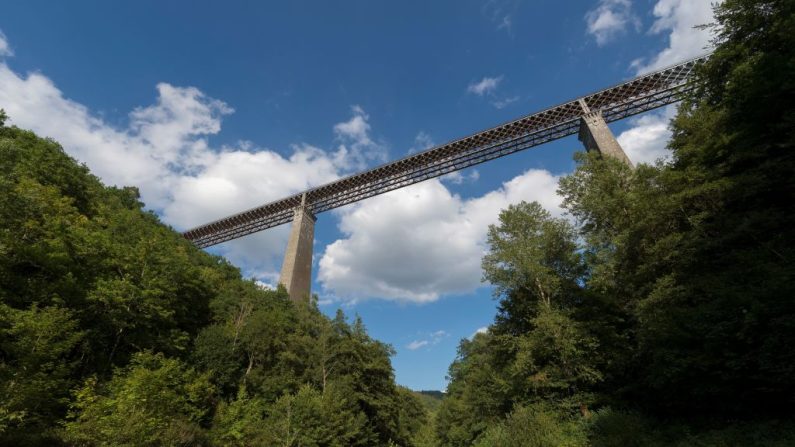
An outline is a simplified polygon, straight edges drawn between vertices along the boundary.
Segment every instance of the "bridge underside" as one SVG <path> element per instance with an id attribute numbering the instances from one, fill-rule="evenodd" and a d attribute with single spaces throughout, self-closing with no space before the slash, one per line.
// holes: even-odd
<path id="1" fill-rule="evenodd" d="M 684 93 L 695 87 L 689 80 L 694 68 L 707 58 L 703 57 L 685 62 L 564 103 L 481 132 L 428 150 L 216 221 L 184 232 L 184 236 L 202 248 L 238 238 L 298 219 L 300 226 L 311 220 L 313 227 L 316 214 L 501 157 L 570 135 L 577 134 L 588 150 L 596 150 L 606 156 L 615 157 L 631 165 L 630 161 L 607 126 L 611 122 L 677 102 Z M 309 244 L 298 244 L 309 251 L 309 271 L 302 267 L 292 271 L 306 271 L 297 282 L 303 283 L 306 275 L 306 287 L 301 286 L 302 291 L 290 294 L 294 299 L 308 295 L 311 272 L 311 235 Z M 288 252 L 282 272 L 282 284 L 293 283 L 293 279 L 286 279 L 285 273 L 291 258 L 303 265 L 305 257 L 300 249 L 293 257 L 288 244 Z"/>
<path id="2" fill-rule="evenodd" d="M 302 203 L 302 195 L 306 197 L 306 207 L 313 215 L 338 207 L 526 149 L 579 132 L 580 118 L 590 112 L 600 112 L 606 123 L 615 121 L 676 102 L 680 99 L 682 93 L 694 87 L 688 81 L 694 67 L 705 58 L 688 61 L 671 67 L 565 103 L 493 128 L 363 172 L 216 221 L 184 232 L 184 236 L 200 247 L 207 247 L 289 222 L 293 219 L 293 210 Z M 587 105 L 589 112 L 584 111 L 580 101 Z"/>

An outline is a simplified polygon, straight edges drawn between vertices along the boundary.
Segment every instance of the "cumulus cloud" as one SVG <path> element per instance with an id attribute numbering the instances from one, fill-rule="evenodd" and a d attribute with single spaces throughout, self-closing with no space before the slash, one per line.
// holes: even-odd
<path id="1" fill-rule="evenodd" d="M 373 161 L 384 162 L 387 158 L 387 151 L 385 145 L 373 141 L 370 135 L 369 117 L 360 106 L 356 105 L 352 107 L 353 115 L 350 120 L 335 125 L 333 129 L 335 134 L 341 143 L 338 147 L 335 156 L 335 163 L 348 170 L 359 170 L 365 168 Z"/>
<path id="2" fill-rule="evenodd" d="M 462 173 L 462 171 L 455 171 L 444 175 L 439 178 L 444 182 L 447 182 L 458 185 L 462 184 L 466 182 L 473 182 L 477 181 L 480 177 L 479 171 L 477 169 L 473 169 L 468 173 Z"/>
<path id="3" fill-rule="evenodd" d="M 220 131 L 223 117 L 234 111 L 224 102 L 209 97 L 198 89 L 161 83 L 156 86 L 156 101 L 151 105 L 137 108 L 130 112 L 128 126 L 112 126 L 83 105 L 66 97 L 50 79 L 40 73 L 17 74 L 4 61 L 0 61 L 0 106 L 9 114 L 9 123 L 58 140 L 69 154 L 85 164 L 108 185 L 137 185 L 148 208 L 159 212 L 164 221 L 182 230 L 336 179 L 350 170 L 370 161 L 383 158 L 382 147 L 371 138 L 367 113 L 356 105 L 349 120 L 335 125 L 332 130 L 341 143 L 335 152 L 329 152 L 304 144 L 293 145 L 289 156 L 248 142 L 240 142 L 231 147 L 211 148 L 207 139 Z M 247 266 L 249 273 L 271 284 L 275 283 L 288 233 L 288 227 L 281 227 L 220 245 L 218 249 L 233 262 Z M 1 49 L 9 45 L 3 36 Z"/>
<path id="4" fill-rule="evenodd" d="M 437 300 L 441 295 L 472 292 L 481 285 L 481 259 L 485 251 L 485 239 L 488 225 L 496 222 L 500 210 L 519 201 L 538 201 L 555 215 L 561 215 L 560 198 L 556 193 L 558 177 L 543 170 L 530 170 L 502 184 L 501 188 L 479 197 L 464 199 L 454 194 L 437 178 L 369 199 L 338 212 L 340 219 L 339 229 L 346 236 L 327 246 L 319 262 L 318 278 L 325 290 L 346 299 L 379 298 L 422 303 Z"/>
<path id="5" fill-rule="evenodd" d="M 342 169 L 335 164 L 334 155 L 308 145 L 295 145 L 289 158 L 270 150 L 247 146 L 243 149 L 226 148 L 214 155 L 201 172 L 191 176 L 181 176 L 174 184 L 172 200 L 163 211 L 164 220 L 180 228 L 187 228 L 274 200 L 338 178 Z M 289 233 L 289 226 L 281 226 L 221 244 L 217 249 L 233 263 L 246 266 L 250 269 L 248 273 L 260 278 L 265 277 L 272 285 L 278 281 L 278 270 Z"/>
<path id="6" fill-rule="evenodd" d="M 600 0 L 596 8 L 588 12 L 585 17 L 588 33 L 594 36 L 598 45 L 603 46 L 618 36 L 626 32 L 628 27 L 639 28 L 640 24 L 640 20 L 632 11 L 630 0 Z"/>
<path id="7" fill-rule="evenodd" d="M 675 106 L 671 105 L 659 111 L 653 112 L 630 119 L 631 128 L 621 133 L 617 139 L 629 158 L 635 163 L 647 163 L 651 164 L 660 159 L 669 161 L 671 153 L 666 147 L 671 135 L 669 123 L 675 114 L 676 110 Z"/>
<path id="8" fill-rule="evenodd" d="M 708 30 L 695 28 L 700 25 L 710 24 L 714 22 L 714 16 L 712 6 L 713 2 L 705 1 L 681 0 L 659 0 L 655 5 L 652 14 L 657 18 L 649 31 L 654 34 L 663 34 L 668 33 L 667 40 L 668 46 L 649 60 L 639 59 L 632 63 L 638 74 L 647 73 L 702 54 L 709 51 L 711 35 Z"/>
<path id="9" fill-rule="evenodd" d="M 474 94 L 478 96 L 484 96 L 485 94 L 492 93 L 496 90 L 503 78 L 503 76 L 499 76 L 495 77 L 485 77 L 478 82 L 472 83 L 467 87 L 467 92 Z"/>
<path id="10" fill-rule="evenodd" d="M 673 0 L 660 0 L 654 5 L 653 13 L 656 19 L 650 31 L 654 34 L 668 33 L 666 48 L 648 60 L 640 59 L 633 62 L 631 66 L 639 74 L 644 74 L 704 53 L 709 46 L 710 34 L 708 30 L 695 28 L 695 26 L 712 23 L 714 19 L 711 3 L 705 1 Z M 630 120 L 631 128 L 621 133 L 617 138 L 622 147 L 633 162 L 652 163 L 658 159 L 667 160 L 671 158 L 666 146 L 672 135 L 668 125 L 676 110 L 675 106 L 671 105 L 659 111 L 649 113 Z"/>
<path id="11" fill-rule="evenodd" d="M 170 202 L 170 190 L 180 176 L 199 168 L 209 154 L 206 136 L 219 132 L 221 116 L 232 111 L 222 102 L 209 99 L 195 88 L 179 88 L 166 84 L 158 84 L 158 103 L 149 107 L 137 109 L 131 113 L 129 129 L 117 129 L 89 112 L 86 107 L 65 97 L 52 81 L 37 72 L 22 77 L 15 73 L 4 63 L 0 63 L 0 104 L 8 113 L 10 123 L 26 128 L 59 141 L 70 154 L 90 167 L 93 172 L 109 184 L 138 186 L 150 206 L 155 209 L 164 209 Z"/>
<path id="12" fill-rule="evenodd" d="M 293 145 L 291 156 L 284 156 L 274 151 L 246 144 L 236 148 L 224 148 L 219 151 L 205 155 L 206 159 L 199 172 L 192 175 L 184 175 L 174 180 L 172 198 L 162 215 L 169 221 L 180 227 L 191 226 L 262 204 L 308 188 L 334 180 L 339 176 L 340 166 L 335 163 L 334 155 L 308 145 Z"/>

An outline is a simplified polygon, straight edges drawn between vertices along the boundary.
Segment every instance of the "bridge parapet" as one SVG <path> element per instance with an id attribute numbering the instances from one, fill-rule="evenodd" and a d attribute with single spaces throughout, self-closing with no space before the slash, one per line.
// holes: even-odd
<path id="1" fill-rule="evenodd" d="M 608 123 L 679 101 L 683 93 L 695 88 L 690 78 L 694 68 L 708 57 L 703 56 L 628 81 L 592 94 L 584 96 L 455 141 L 338 180 L 187 231 L 183 235 L 200 247 L 207 247 L 292 221 L 296 216 L 293 210 L 304 201 L 306 209 L 313 215 L 393 190 L 462 169 L 567 136 L 581 133 L 583 124 L 589 122 L 588 114 L 599 113 L 599 118 L 593 126 L 586 125 L 588 133 L 598 142 L 597 135 L 604 135 Z M 606 144 L 600 152 L 613 154 Z M 615 140 L 610 132 L 609 137 Z"/>

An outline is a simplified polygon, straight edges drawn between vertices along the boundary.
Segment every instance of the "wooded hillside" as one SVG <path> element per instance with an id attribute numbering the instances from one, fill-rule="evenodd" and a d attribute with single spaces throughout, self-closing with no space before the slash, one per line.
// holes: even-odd
<path id="1" fill-rule="evenodd" d="M 408 445 L 425 420 L 425 408 L 410 390 L 396 386 L 390 360 L 393 348 L 370 338 L 358 317 L 350 323 L 340 310 L 333 320 L 322 315 L 314 304 L 294 305 L 283 290 L 266 290 L 241 277 L 239 270 L 218 257 L 202 252 L 143 209 L 136 188 L 107 188 L 63 151 L 57 143 L 14 127 L 4 127 L 5 115 L 0 116 L 0 376 L 0 445 L 264 445 L 339 446 Z"/>

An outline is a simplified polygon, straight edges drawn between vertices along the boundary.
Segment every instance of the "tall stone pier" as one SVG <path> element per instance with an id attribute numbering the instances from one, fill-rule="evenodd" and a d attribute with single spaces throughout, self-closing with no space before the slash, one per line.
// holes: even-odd
<path id="1" fill-rule="evenodd" d="M 296 208 L 290 236 L 286 250 L 279 282 L 284 285 L 292 301 L 297 302 L 308 302 L 310 294 L 312 262 L 314 227 L 316 219 L 306 208 L 303 203 L 300 207 Z"/>
<path id="2" fill-rule="evenodd" d="M 580 104 L 586 114 L 581 119 L 578 137 L 588 151 L 596 151 L 602 155 L 617 158 L 631 167 L 632 163 L 621 147 L 599 111 L 592 112 L 582 99 Z"/>

